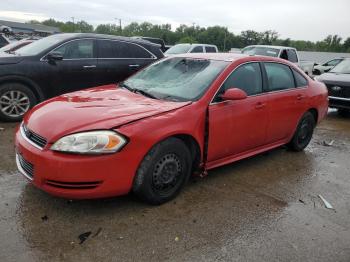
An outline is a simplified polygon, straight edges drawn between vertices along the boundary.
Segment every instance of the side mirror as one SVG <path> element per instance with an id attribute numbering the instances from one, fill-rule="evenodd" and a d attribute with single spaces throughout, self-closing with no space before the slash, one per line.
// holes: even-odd
<path id="1" fill-rule="evenodd" d="M 58 52 L 52 52 L 48 54 L 47 57 L 48 61 L 53 62 L 63 60 L 63 56 L 62 53 Z"/>
<path id="2" fill-rule="evenodd" d="M 221 96 L 222 99 L 225 100 L 240 100 L 245 99 L 247 98 L 247 94 L 243 90 L 236 88 L 229 88 L 231 89 L 227 89 Z"/>

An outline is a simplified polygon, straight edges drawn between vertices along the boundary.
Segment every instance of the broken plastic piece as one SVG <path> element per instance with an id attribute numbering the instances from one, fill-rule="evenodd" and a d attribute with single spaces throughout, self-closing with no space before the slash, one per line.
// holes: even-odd
<path id="1" fill-rule="evenodd" d="M 91 231 L 87 232 L 80 234 L 78 238 L 79 238 L 80 242 L 79 245 L 80 243 L 80 245 L 84 243 L 91 234 Z"/>
<path id="2" fill-rule="evenodd" d="M 326 208 L 330 209 L 334 209 L 332 205 L 323 197 L 320 195 L 318 195 L 319 197 L 323 202 Z"/>
<path id="3" fill-rule="evenodd" d="M 323 141 L 323 145 L 326 146 L 332 146 L 334 142 L 334 140 L 332 140 L 329 142 Z"/>

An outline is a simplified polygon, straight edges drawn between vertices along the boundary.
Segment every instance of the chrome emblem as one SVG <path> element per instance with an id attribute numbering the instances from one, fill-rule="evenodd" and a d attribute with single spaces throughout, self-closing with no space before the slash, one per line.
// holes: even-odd
<path id="1" fill-rule="evenodd" d="M 338 86 L 333 86 L 332 89 L 334 91 L 340 91 L 342 88 Z"/>

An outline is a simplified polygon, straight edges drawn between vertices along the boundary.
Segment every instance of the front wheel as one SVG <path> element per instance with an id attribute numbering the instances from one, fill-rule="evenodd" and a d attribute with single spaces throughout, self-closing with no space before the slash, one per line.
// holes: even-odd
<path id="1" fill-rule="evenodd" d="M 7 83 L 0 86 L 0 120 L 7 121 L 20 121 L 23 117 L 26 112 L 37 103 L 37 99 L 33 93 L 29 88 L 22 84 L 18 83 Z"/>
<path id="2" fill-rule="evenodd" d="M 302 151 L 308 145 L 312 138 L 313 133 L 316 123 L 315 119 L 312 113 L 310 112 L 306 112 L 301 119 L 298 125 L 294 135 L 292 139 L 289 143 L 288 146 L 291 150 L 296 151 Z"/>
<path id="3" fill-rule="evenodd" d="M 133 184 L 133 192 L 141 199 L 151 204 L 161 204 L 170 200 L 177 196 L 181 189 L 187 181 L 190 175 L 191 169 L 191 155 L 188 148 L 180 139 L 174 138 L 170 138 L 161 142 L 153 147 L 144 158 L 139 167 Z"/>

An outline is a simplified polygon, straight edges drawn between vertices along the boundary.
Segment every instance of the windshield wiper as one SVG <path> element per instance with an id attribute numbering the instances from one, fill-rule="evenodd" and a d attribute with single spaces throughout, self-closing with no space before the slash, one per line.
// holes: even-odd
<path id="1" fill-rule="evenodd" d="M 137 93 L 150 98 L 155 99 L 159 99 L 159 98 L 146 91 L 139 89 L 133 88 L 127 85 L 123 82 L 122 82 L 118 85 L 134 93 Z"/>
<path id="2" fill-rule="evenodd" d="M 154 99 L 158 99 L 157 97 L 153 95 L 146 91 L 139 89 L 133 89 L 134 91 L 134 93 L 138 93 L 150 98 Z"/>

